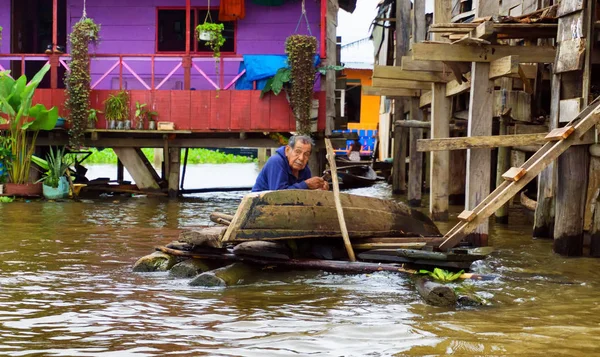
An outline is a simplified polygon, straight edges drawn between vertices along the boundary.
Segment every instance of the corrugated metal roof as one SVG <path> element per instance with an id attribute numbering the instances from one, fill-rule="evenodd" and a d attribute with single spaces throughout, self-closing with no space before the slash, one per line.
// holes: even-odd
<path id="1" fill-rule="evenodd" d="M 370 39 L 367 38 L 342 46 L 340 62 L 347 68 L 352 69 L 373 69 L 374 59 L 374 54 L 373 43 Z"/>

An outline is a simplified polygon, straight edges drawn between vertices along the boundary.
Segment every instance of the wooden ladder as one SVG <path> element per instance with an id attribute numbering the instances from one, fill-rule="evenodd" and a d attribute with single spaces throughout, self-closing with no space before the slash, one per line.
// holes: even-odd
<path id="1" fill-rule="evenodd" d="M 462 239 L 475 230 L 477 226 L 490 216 L 522 189 L 528 183 L 572 145 L 578 142 L 587 131 L 600 121 L 600 97 L 598 97 L 575 118 L 564 127 L 552 130 L 545 138 L 546 142 L 532 157 L 519 167 L 513 167 L 501 176 L 506 180 L 501 184 L 489 195 L 472 210 L 462 212 L 458 217 L 460 221 L 444 236 L 445 240 L 439 246 L 440 250 L 446 250 L 455 247 Z"/>

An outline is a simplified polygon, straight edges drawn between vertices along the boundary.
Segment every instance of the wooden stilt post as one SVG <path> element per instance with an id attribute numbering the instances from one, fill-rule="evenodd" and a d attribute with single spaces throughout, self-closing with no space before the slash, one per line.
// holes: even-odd
<path id="1" fill-rule="evenodd" d="M 423 152 L 417 151 L 417 140 L 422 139 L 423 133 L 423 129 L 419 128 L 410 128 L 409 152 L 410 152 L 409 176 L 408 181 L 408 202 L 410 206 L 417 207 L 421 207 L 422 186 Z M 419 106 L 419 101 L 412 98 L 410 100 L 411 106 L 410 119 L 415 120 L 422 121 L 422 112 Z"/>
<path id="2" fill-rule="evenodd" d="M 555 196 L 556 174 L 556 163 L 551 163 L 538 177 L 538 186 L 537 203 L 534 222 L 533 233 L 533 238 L 541 238 L 554 239 L 555 211 L 554 204 Z M 551 97 L 550 110 L 549 131 L 553 130 L 558 127 L 559 119 L 560 88 L 561 82 L 561 78 L 560 74 L 553 74 L 551 84 Z"/>
<path id="3" fill-rule="evenodd" d="M 169 160 L 168 183 L 168 193 L 170 198 L 176 198 L 179 193 L 180 171 L 180 163 L 181 149 L 173 147 L 169 151 Z"/>
<path id="4" fill-rule="evenodd" d="M 192 63 L 190 55 L 191 47 L 191 40 L 192 36 L 190 26 L 191 28 L 191 0 L 186 0 L 186 30 L 185 35 L 186 46 L 185 51 L 186 51 L 185 55 L 182 59 L 182 66 L 184 70 L 184 90 L 189 90 L 191 87 L 191 73 Z"/>
<path id="5" fill-rule="evenodd" d="M 50 75 L 51 88 L 55 90 L 58 86 L 58 76 L 59 58 L 56 52 L 57 41 L 58 33 L 58 0 L 53 0 L 52 33 L 52 53 L 50 56 L 50 62 L 51 66 Z"/>
<path id="6" fill-rule="evenodd" d="M 423 133 L 423 129 L 417 128 L 409 128 L 409 153 L 410 157 L 408 181 L 408 204 L 415 207 L 421 207 L 421 200 L 423 181 L 423 153 L 417 151 L 417 140 L 422 139 Z M 417 42 L 421 42 L 425 40 L 426 33 L 425 14 L 425 0 L 414 0 L 412 23 L 412 39 L 413 43 Z M 410 98 L 410 120 L 423 121 L 423 113 L 419 106 L 420 102 L 418 98 Z"/>
<path id="7" fill-rule="evenodd" d="M 579 256 L 583 254 L 583 237 L 584 215 L 588 179 L 589 155 L 587 146 L 575 146 L 568 149 L 557 159 L 556 203 L 556 218 L 554 230 L 554 252 L 562 255 L 573 256 Z M 585 2 L 575 2 L 565 1 L 560 3 L 557 14 L 559 18 L 559 32 L 556 37 L 560 40 L 558 45 L 557 54 L 553 73 L 561 73 L 561 97 L 552 97 L 553 102 L 562 99 L 581 98 L 584 92 L 581 82 L 583 77 L 583 87 L 589 86 L 591 63 L 583 60 L 591 48 L 586 45 L 587 41 L 595 41 L 589 34 L 594 32 L 584 33 L 577 31 L 571 31 L 568 24 L 577 23 L 582 23 L 584 28 L 593 28 L 595 15 L 592 11 L 594 1 L 590 2 L 590 7 L 585 8 Z M 559 112 L 559 122 L 567 114 Z"/>
<path id="8" fill-rule="evenodd" d="M 326 37 L 325 43 L 326 55 L 326 64 L 332 66 L 337 65 L 337 55 L 336 50 L 337 44 L 336 25 L 337 27 L 338 2 L 334 0 L 326 0 L 327 4 L 326 18 L 325 21 L 326 27 L 325 31 Z M 325 135 L 331 135 L 331 134 L 335 127 L 335 121 L 337 116 L 336 107 L 336 82 L 337 76 L 335 70 L 331 69 L 326 72 L 325 86 L 326 96 L 326 122 Z"/>
<path id="9" fill-rule="evenodd" d="M 394 193 L 402 193 L 406 192 L 406 148 L 408 136 L 408 130 L 395 125 L 394 128 L 394 147 L 393 158 L 392 189 Z M 409 36 L 411 23 L 410 20 L 410 12 L 411 4 L 410 0 L 396 0 L 396 31 L 395 66 L 401 66 L 401 57 L 408 53 L 409 45 Z M 406 99 L 398 98 L 394 104 L 394 114 L 393 121 L 404 120 L 405 106 Z"/>
<path id="10" fill-rule="evenodd" d="M 449 166 L 450 155 L 449 151 L 431 151 L 430 156 L 430 205 L 429 209 L 432 219 L 438 221 L 448 221 L 449 194 Z M 432 83 L 432 95 L 430 119 L 431 123 L 430 138 L 434 139 L 439 138 L 448 138 L 450 135 L 449 126 L 451 114 L 451 106 L 450 99 L 446 97 L 446 84 L 440 83 Z M 445 23 L 450 22 L 452 6 L 452 0 L 435 0 L 434 4 L 433 23 Z M 433 41 L 448 41 L 439 34 L 434 34 Z"/>
<path id="11" fill-rule="evenodd" d="M 497 154 L 496 177 L 496 188 L 506 180 L 501 176 L 510 168 L 510 147 L 499 147 Z M 497 223 L 508 224 L 509 215 L 508 214 L 509 204 L 507 203 L 495 212 L 495 219 Z M 508 92 L 512 90 L 512 78 L 502 78 L 501 81 L 502 94 L 503 98 L 503 103 L 507 103 L 505 99 Z M 507 135 L 507 124 L 505 118 L 500 117 L 499 135 Z M 504 112 L 507 108 L 503 107 L 501 112 Z"/>
<path id="12" fill-rule="evenodd" d="M 471 85 L 467 136 L 492 135 L 492 128 L 494 89 L 494 82 L 489 80 L 490 63 L 483 63 L 473 62 L 471 72 Z M 470 211 L 479 204 L 490 192 L 491 174 L 490 170 L 491 160 L 491 149 L 469 149 L 467 152 L 465 210 Z M 499 10 L 499 2 L 493 1 L 476 0 L 472 3 L 476 9 L 475 17 L 492 16 L 497 15 Z M 474 232 L 467 236 L 468 240 L 476 246 L 487 246 L 489 221 L 485 220 Z"/>

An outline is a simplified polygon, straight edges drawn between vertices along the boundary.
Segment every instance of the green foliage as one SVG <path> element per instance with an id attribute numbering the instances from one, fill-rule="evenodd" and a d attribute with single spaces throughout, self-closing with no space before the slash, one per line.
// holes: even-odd
<path id="1" fill-rule="evenodd" d="M 58 188 L 60 178 L 65 175 L 67 170 L 75 161 L 70 157 L 66 157 L 64 153 L 64 148 L 58 148 L 55 152 L 51 146 L 50 151 L 47 155 L 46 165 L 40 165 L 45 169 L 44 176 L 37 182 L 42 182 L 46 185 L 54 188 Z"/>
<path id="2" fill-rule="evenodd" d="M 8 137 L 0 136 L 0 184 L 5 183 L 8 179 L 8 174 L 9 176 L 8 169 L 9 165 L 11 165 L 13 158 L 12 152 L 9 145 L 9 141 Z"/>
<path id="3" fill-rule="evenodd" d="M 221 153 L 221 152 L 204 149 L 190 149 L 188 156 L 188 164 L 214 164 L 237 163 L 247 163 L 256 162 L 256 160 L 243 156 Z M 93 153 L 83 162 L 86 164 L 113 164 L 117 162 L 117 157 L 112 149 L 106 149 L 99 151 L 95 149 L 90 149 Z M 144 148 L 143 152 L 150 162 L 153 162 L 154 158 L 154 149 Z M 183 158 L 184 153 L 182 152 L 181 162 L 183 162 L 184 156 Z"/>
<path id="4" fill-rule="evenodd" d="M 74 148 L 80 148 L 83 143 L 84 132 L 85 132 L 90 115 L 90 111 L 89 107 L 91 86 L 91 77 L 89 71 L 90 61 L 88 52 L 90 43 L 96 43 L 99 39 L 100 25 L 95 23 L 92 19 L 87 18 L 83 18 L 73 26 L 71 34 L 69 35 L 71 60 L 70 65 L 71 70 L 66 72 L 65 78 L 66 90 L 66 99 L 65 106 L 69 113 L 69 119 L 72 125 L 69 131 L 70 141 L 70 146 Z"/>
<path id="5" fill-rule="evenodd" d="M 102 114 L 104 112 L 96 109 L 91 108 L 89 109 L 88 122 L 92 122 L 96 123 L 98 120 L 98 114 Z"/>
<path id="6" fill-rule="evenodd" d="M 2 39 L 2 34 L 3 28 L 4 27 L 0 26 L 0 42 Z"/>
<path id="7" fill-rule="evenodd" d="M 213 52 L 213 56 L 215 59 L 215 72 L 218 77 L 219 71 L 219 60 L 221 56 L 220 48 L 224 45 L 226 39 L 222 33 L 224 29 L 224 25 L 221 23 L 218 24 L 216 23 L 207 22 L 205 18 L 205 22 L 203 24 L 199 24 L 196 28 L 198 39 L 201 33 L 206 32 L 210 35 L 210 39 L 204 43 L 211 48 Z"/>
<path id="8" fill-rule="evenodd" d="M 420 275 L 421 274 L 426 274 L 430 276 L 436 280 L 443 282 L 450 282 L 455 280 L 459 278 L 464 272 L 464 270 L 462 270 L 456 273 L 453 273 L 449 271 L 438 268 L 434 268 L 433 272 L 426 270 L 419 270 Z"/>
<path id="9" fill-rule="evenodd" d="M 8 118 L 9 130 L 3 146 L 10 148 L 12 155 L 12 161 L 8 166 L 8 170 L 10 182 L 18 184 L 28 183 L 31 159 L 35 146 L 36 139 L 40 130 L 52 130 L 55 126 L 58 119 L 58 109 L 54 107 L 48 110 L 43 105 L 39 104 L 32 106 L 33 95 L 39 84 L 49 70 L 51 65 L 47 64 L 27 83 L 27 78 L 23 75 L 16 80 L 9 77 L 9 71 L 0 72 L 0 112 L 5 114 Z M 28 138 L 27 132 L 33 132 Z"/>
<path id="10" fill-rule="evenodd" d="M 136 101 L 136 107 L 135 116 L 138 120 L 142 120 L 154 121 L 156 115 L 157 117 L 158 113 L 154 111 L 150 111 L 146 108 L 147 104 L 143 102 L 143 104 L 138 101 Z"/>
<path id="11" fill-rule="evenodd" d="M 14 197 L 2 196 L 0 196 L 0 203 L 10 203 L 14 201 Z"/>
<path id="12" fill-rule="evenodd" d="M 290 103 L 294 114 L 297 120 L 300 124 L 296 131 L 304 135 L 311 135 L 310 117 L 310 113 L 312 105 L 314 82 L 316 72 L 314 64 L 314 59 L 317 47 L 317 41 L 314 36 L 298 35 L 291 35 L 286 40 L 286 54 L 288 54 L 288 61 L 291 71 L 290 80 L 291 80 Z"/>
<path id="13" fill-rule="evenodd" d="M 119 91 L 116 95 L 110 94 L 108 99 L 104 102 L 105 106 L 105 115 L 107 120 L 114 120 L 121 121 L 129 119 L 129 95 L 127 91 L 123 90 L 124 91 Z"/>
<path id="14" fill-rule="evenodd" d="M 277 71 L 275 75 L 267 80 L 264 87 L 261 92 L 260 98 L 263 98 L 264 95 L 271 91 L 277 96 L 283 89 L 289 90 L 289 88 L 291 77 L 291 72 L 290 68 L 286 67 L 282 67 Z"/>
<path id="15" fill-rule="evenodd" d="M 327 75 L 326 74 L 328 70 L 340 71 L 344 69 L 345 68 L 344 66 L 330 65 L 326 65 L 318 67 L 318 71 L 323 75 Z"/>

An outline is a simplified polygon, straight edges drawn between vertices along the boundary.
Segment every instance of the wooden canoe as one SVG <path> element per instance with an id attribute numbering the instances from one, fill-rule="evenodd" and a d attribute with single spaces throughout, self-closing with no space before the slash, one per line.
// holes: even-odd
<path id="1" fill-rule="evenodd" d="M 253 240 L 274 240 L 281 239 L 342 237 L 336 211 L 333 192 L 316 190 L 283 190 L 279 191 L 269 191 L 249 194 L 244 197 L 222 239 L 223 242 L 231 242 Z M 398 202 L 370 197 L 341 193 L 340 197 L 350 238 L 383 237 L 438 237 L 442 235 L 433 222 L 424 214 Z"/>

